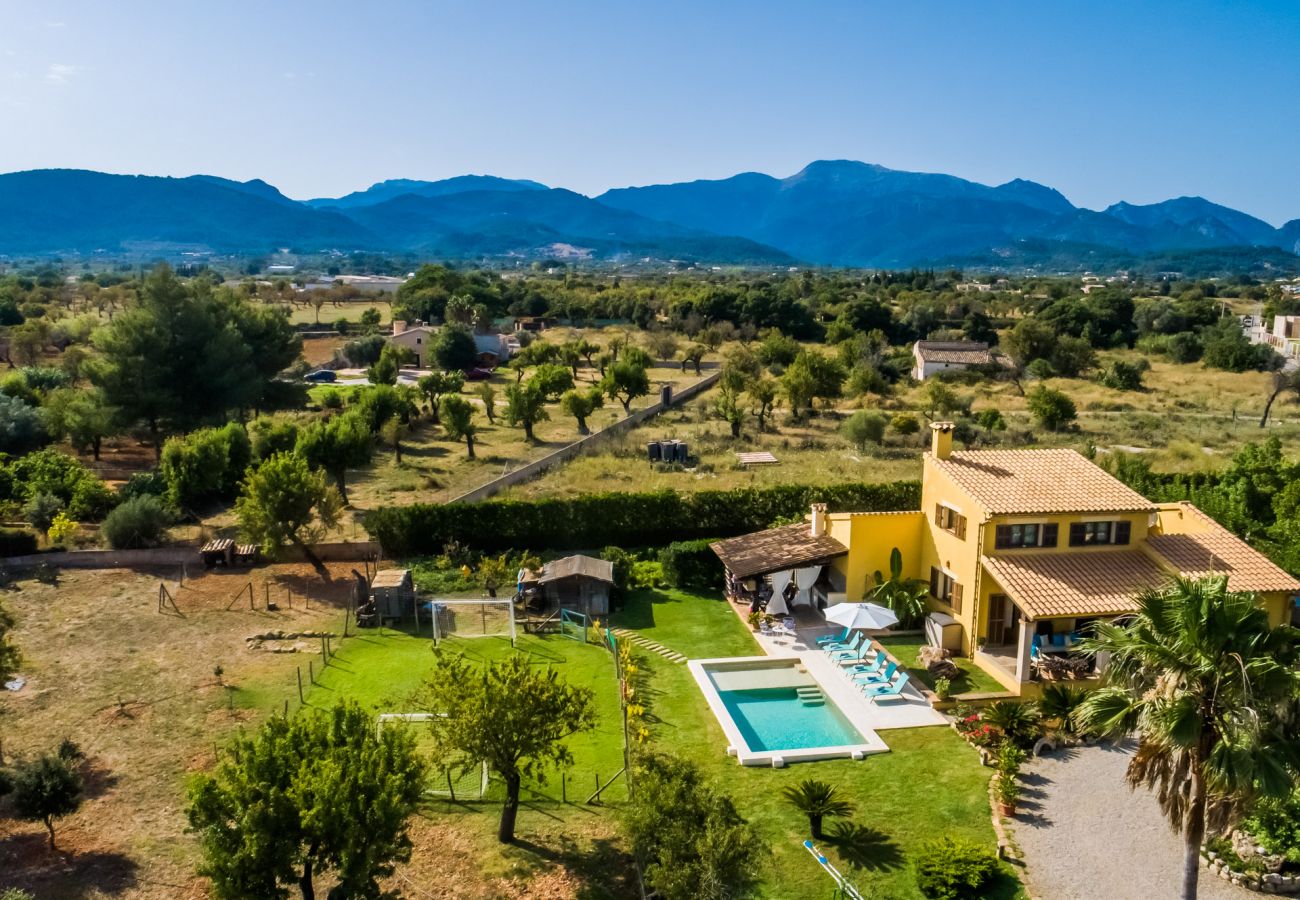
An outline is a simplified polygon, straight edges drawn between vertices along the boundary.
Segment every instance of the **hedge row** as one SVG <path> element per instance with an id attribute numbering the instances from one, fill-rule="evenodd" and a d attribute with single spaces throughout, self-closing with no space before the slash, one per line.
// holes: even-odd
<path id="1" fill-rule="evenodd" d="M 722 570 L 717 557 L 710 548 L 711 540 L 707 539 L 674 542 L 661 549 L 658 556 L 665 582 L 671 587 L 702 590 L 721 589 L 723 585 Z"/>
<path id="2" fill-rule="evenodd" d="M 826 502 L 831 511 L 874 511 L 919 509 L 921 485 L 917 481 L 823 486 L 793 485 L 686 493 L 670 491 L 590 494 L 568 499 L 511 500 L 453 504 L 422 504 L 377 509 L 366 516 L 364 525 L 371 538 L 381 544 L 387 557 L 439 554 L 452 540 L 479 551 L 498 551 L 516 548 L 579 549 L 607 546 L 656 546 L 678 541 L 731 536 L 764 529 L 781 519 L 807 513 L 812 502 Z"/>

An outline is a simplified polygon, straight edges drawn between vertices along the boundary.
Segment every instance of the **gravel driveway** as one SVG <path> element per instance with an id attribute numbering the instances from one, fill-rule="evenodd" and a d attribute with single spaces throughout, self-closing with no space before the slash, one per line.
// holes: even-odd
<path id="1" fill-rule="evenodd" d="M 1031 760 L 1023 771 L 1024 793 L 1011 832 L 1024 854 L 1032 897 L 1044 900 L 1160 900 L 1178 897 L 1181 874 L 1182 847 L 1180 838 L 1171 831 L 1153 796 L 1141 790 L 1130 791 L 1123 778 L 1133 748 L 1125 746 L 1100 745 L 1061 751 Z M 1257 895 L 1201 871 L 1199 900 L 1240 900 Z"/>

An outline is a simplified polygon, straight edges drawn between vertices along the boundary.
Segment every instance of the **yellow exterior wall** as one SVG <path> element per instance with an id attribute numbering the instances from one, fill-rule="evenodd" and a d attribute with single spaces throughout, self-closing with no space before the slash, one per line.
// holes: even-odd
<path id="1" fill-rule="evenodd" d="M 1122 549 L 1140 549 L 1148 534 L 1150 514 L 1146 512 L 1099 514 L 1077 512 L 1042 515 L 993 516 L 986 526 L 984 556 L 1007 556 L 1048 552 L 1061 552 L 1082 553 Z M 1128 545 L 1097 545 L 1073 548 L 1069 544 L 1069 527 L 1071 523 L 1083 521 L 1126 521 L 1130 523 L 1131 535 Z M 1008 549 L 996 549 L 996 527 L 1001 525 L 1033 523 L 1058 525 L 1058 541 L 1055 547 Z"/>
<path id="2" fill-rule="evenodd" d="M 882 513 L 837 513 L 828 515 L 828 534 L 850 549 L 848 554 L 834 561 L 831 567 L 843 576 L 847 602 L 859 602 L 874 583 L 874 572 L 879 571 L 888 577 L 890 553 L 897 546 L 902 556 L 905 577 L 923 577 L 919 567 L 920 551 L 925 518 L 918 510 Z"/>
<path id="3" fill-rule="evenodd" d="M 978 581 L 981 531 L 984 512 L 974 499 L 934 465 L 933 456 L 927 452 L 924 457 L 921 509 L 925 524 L 921 548 L 921 563 L 918 577 L 929 579 L 930 567 L 937 567 L 949 572 L 964 589 L 960 611 L 938 601 L 932 601 L 932 607 L 953 617 L 962 625 L 962 653 L 969 656 L 974 646 L 974 621 L 980 606 L 977 600 L 979 592 Z M 966 532 L 964 540 L 934 524 L 935 506 L 941 503 L 951 506 L 967 519 Z"/>

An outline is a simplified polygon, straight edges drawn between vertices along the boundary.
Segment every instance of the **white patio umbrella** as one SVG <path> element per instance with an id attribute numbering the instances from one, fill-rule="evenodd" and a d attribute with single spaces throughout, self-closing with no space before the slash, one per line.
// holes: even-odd
<path id="1" fill-rule="evenodd" d="M 853 629 L 863 629 L 876 630 L 888 628 L 898 622 L 898 617 L 886 607 L 873 603 L 841 603 L 830 607 L 825 614 L 825 619 L 829 622 Z"/>

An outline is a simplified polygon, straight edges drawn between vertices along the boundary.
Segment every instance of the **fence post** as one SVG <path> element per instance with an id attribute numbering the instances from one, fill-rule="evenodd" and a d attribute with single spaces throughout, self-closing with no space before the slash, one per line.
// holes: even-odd
<path id="1" fill-rule="evenodd" d="M 305 703 L 303 692 L 303 688 L 301 676 L 301 670 L 299 666 L 296 669 L 298 692 L 301 703 Z"/>
<path id="2" fill-rule="evenodd" d="M 562 803 L 567 803 L 567 770 L 562 769 L 561 778 L 562 799 Z"/>
<path id="3" fill-rule="evenodd" d="M 456 802 L 454 787 L 450 771 L 448 768 L 446 774 L 449 792 L 452 802 Z"/>
<path id="4" fill-rule="evenodd" d="M 269 594 L 270 586 L 269 581 L 264 581 L 265 606 L 269 609 L 270 603 Z"/>
<path id="5" fill-rule="evenodd" d="M 312 660 L 308 660 L 309 670 L 309 682 L 314 685 L 315 684 L 314 671 L 314 664 Z"/>

